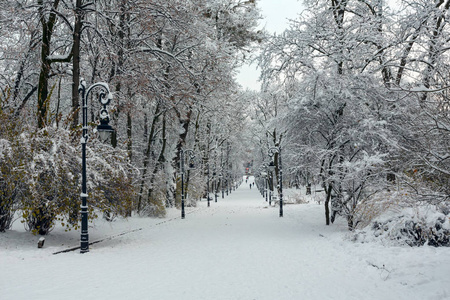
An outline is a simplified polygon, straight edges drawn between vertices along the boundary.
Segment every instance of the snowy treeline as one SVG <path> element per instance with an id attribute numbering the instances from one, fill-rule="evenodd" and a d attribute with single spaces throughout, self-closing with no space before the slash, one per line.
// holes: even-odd
<path id="1" fill-rule="evenodd" d="M 261 167 L 275 161 L 275 173 L 268 172 L 271 180 L 279 181 L 278 153 L 269 159 L 268 149 L 274 146 L 282 148 L 283 185 L 322 190 L 326 225 L 342 215 L 347 221 L 349 230 L 365 227 L 388 208 L 432 206 L 438 216 L 430 223 L 448 239 L 450 174 L 449 29 L 450 0 L 303 0 L 304 10 L 281 35 L 269 36 L 256 29 L 260 15 L 255 0 L 237 0 L 67 1 L 61 0 L 3 1 L 0 13 L 0 49 L 1 185 L 0 230 L 8 229 L 15 211 L 20 210 L 30 230 L 46 234 L 57 218 L 69 228 L 78 224 L 80 173 L 80 105 L 78 85 L 82 76 L 88 83 L 107 82 L 115 94 L 111 118 L 116 131 L 111 146 L 100 143 L 92 132 L 88 145 L 88 168 L 91 217 L 100 211 L 107 219 L 133 214 L 164 216 L 166 207 L 178 206 L 180 202 L 180 154 L 183 149 L 192 149 L 196 156 L 197 169 L 187 170 L 186 181 L 189 204 L 204 196 L 208 177 L 213 190 L 228 189 L 243 170 L 243 163 L 253 163 L 252 172 L 263 171 Z M 260 92 L 242 91 L 234 76 L 239 66 L 256 55 L 262 72 Z M 418 221 L 402 231 L 433 236 L 427 222 Z M 93 128 L 98 119 L 98 102 L 89 98 L 89 118 Z M 377 220 L 375 230 L 393 222 Z M 272 191 L 278 186 L 270 181 Z"/>
<path id="2" fill-rule="evenodd" d="M 163 216 L 167 207 L 178 206 L 180 201 L 179 164 L 181 149 L 194 149 L 197 168 L 187 173 L 186 188 L 193 205 L 205 192 L 208 164 L 214 188 L 229 189 L 241 169 L 241 153 L 246 153 L 240 136 L 244 122 L 244 104 L 234 77 L 237 68 L 251 56 L 252 49 L 264 36 L 255 29 L 260 16 L 254 1 L 229 0 L 221 1 L 178 0 L 124 1 L 7 0 L 2 2 L 0 13 L 0 111 L 1 179 L 0 232 L 9 229 L 15 211 L 20 211 L 28 228 L 41 234 L 47 234 L 57 219 L 70 228 L 78 224 L 80 200 L 81 153 L 80 146 L 80 97 L 78 93 L 80 78 L 84 78 L 89 85 L 98 82 L 108 82 L 114 95 L 111 122 L 116 131 L 112 139 L 112 146 L 101 144 L 91 129 L 88 144 L 88 182 L 90 218 L 100 211 L 109 220 L 118 215 L 128 216 L 133 212 L 145 215 Z M 88 99 L 88 117 L 93 129 L 98 121 L 99 105 L 94 94 L 92 99 Z"/>
<path id="3" fill-rule="evenodd" d="M 436 209 L 448 223 L 450 186 L 450 103 L 448 92 L 450 87 L 449 34 L 450 0 L 435 0 L 363 1 L 359 0 L 303 1 L 306 8 L 298 18 L 290 22 L 290 27 L 281 34 L 273 36 L 265 42 L 259 61 L 263 74 L 263 91 L 255 96 L 258 100 L 254 104 L 255 141 L 259 144 L 257 165 L 267 161 L 267 148 L 279 144 L 283 150 L 283 168 L 287 183 L 301 186 L 312 184 L 326 193 L 324 200 L 327 225 L 338 215 L 345 216 L 350 230 L 366 225 L 386 207 L 400 204 L 409 206 L 436 205 Z M 447 227 L 447 244 L 450 231 Z"/>

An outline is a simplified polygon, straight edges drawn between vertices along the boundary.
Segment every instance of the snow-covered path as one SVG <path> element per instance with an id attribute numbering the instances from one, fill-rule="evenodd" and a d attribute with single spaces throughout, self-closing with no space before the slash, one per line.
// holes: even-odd
<path id="1" fill-rule="evenodd" d="M 91 246 L 91 252 L 82 255 L 76 252 L 51 255 L 61 247 L 51 245 L 45 249 L 30 248 L 4 249 L 4 238 L 0 242 L 0 261 L 2 268 L 0 275 L 0 299 L 226 299 L 430 299 L 450 299 L 450 249 L 426 247 L 413 248 L 354 243 L 344 238 L 347 233 L 344 224 L 327 227 L 323 225 L 323 209 L 315 203 L 285 206 L 284 218 L 278 217 L 278 208 L 269 207 L 255 188 L 251 189 L 244 183 L 241 187 L 224 199 L 220 198 L 208 208 L 204 200 L 182 220 L 178 218 L 157 224 L 158 220 L 139 219 L 127 221 L 129 229 L 140 226 L 144 229 Z M 99 228 L 94 228 L 92 235 L 105 233 Z"/>

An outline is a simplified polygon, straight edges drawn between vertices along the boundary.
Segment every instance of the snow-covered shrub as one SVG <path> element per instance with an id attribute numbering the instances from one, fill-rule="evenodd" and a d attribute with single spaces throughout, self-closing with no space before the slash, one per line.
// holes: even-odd
<path id="1" fill-rule="evenodd" d="M 3 106 L 9 99 L 2 99 L 0 95 L 0 185 L 0 232 L 3 232 L 11 227 L 16 209 L 20 209 L 20 201 L 22 197 L 26 192 L 27 188 L 25 181 L 26 175 L 26 168 L 24 167 L 27 155 L 20 142 L 21 126 L 19 121 L 10 110 L 4 108 Z"/>
<path id="2" fill-rule="evenodd" d="M 88 182 L 89 194 L 91 198 L 92 205 L 101 211 L 105 219 L 111 221 L 117 216 L 121 216 L 125 217 L 130 216 L 133 208 L 133 201 L 136 196 L 135 189 L 133 185 L 133 175 L 134 169 L 129 162 L 126 154 L 124 151 L 105 145 L 97 140 L 91 141 L 90 157 L 87 162 L 88 166 Z"/>
<path id="3" fill-rule="evenodd" d="M 54 208 L 55 204 L 50 201 L 45 201 L 33 200 L 32 202 L 28 202 L 28 207 L 24 210 L 23 215 L 24 220 L 26 224 L 26 229 L 36 234 L 45 235 L 49 233 L 53 229 L 55 221 L 57 208 Z"/>
<path id="4" fill-rule="evenodd" d="M 20 197 L 26 188 L 25 187 L 23 181 L 25 174 L 24 170 L 20 167 L 21 163 L 20 157 L 20 153 L 16 151 L 6 139 L 0 139 L 0 232 L 4 232 L 5 230 L 9 229 L 12 224 L 15 211 L 18 209 Z"/>
<path id="5" fill-rule="evenodd" d="M 118 176 L 109 171 L 107 171 L 104 178 L 108 178 L 108 180 L 103 182 L 99 182 L 94 192 L 93 198 L 98 198 L 96 202 L 98 207 L 103 212 L 103 216 L 107 221 L 111 221 L 118 216 L 129 216 L 131 215 L 133 199 L 135 195 L 131 178 L 124 176 Z"/>
<path id="6" fill-rule="evenodd" d="M 25 151 L 31 155 L 26 168 L 29 175 L 27 179 L 27 184 L 29 188 L 27 196 L 23 198 L 22 203 L 23 220 L 27 229 L 36 234 L 44 235 L 50 232 L 58 219 L 66 226 L 72 225 L 77 227 L 79 204 L 79 198 L 80 190 L 78 187 L 81 169 L 77 157 L 78 155 L 76 149 L 71 142 L 69 131 L 48 127 L 33 133 L 23 133 L 22 138 L 23 142 L 26 147 Z"/>
<path id="7" fill-rule="evenodd" d="M 285 201 L 284 199 L 285 204 L 304 204 L 308 203 L 308 202 L 303 195 L 299 192 L 293 192 L 287 195 L 286 194 Z"/>
<path id="8" fill-rule="evenodd" d="M 358 221 L 355 227 L 357 229 L 361 229 L 366 227 L 370 224 L 377 218 L 392 208 L 398 207 L 400 204 L 405 202 L 404 195 L 402 192 L 396 191 L 381 190 L 376 193 L 375 192 L 370 194 L 370 197 L 366 197 L 357 207 L 354 213 L 355 217 Z"/>
<path id="9" fill-rule="evenodd" d="M 133 181 L 137 172 L 138 172 L 130 162 L 126 151 L 101 142 L 99 139 L 91 138 L 88 143 L 87 152 L 87 184 L 90 206 L 100 211 L 105 219 L 111 221 L 118 216 L 126 217 L 131 215 L 133 203 L 136 196 L 136 191 L 133 185 Z"/>
<path id="10" fill-rule="evenodd" d="M 77 228 L 79 223 L 81 180 L 81 146 L 76 136 L 79 132 L 72 133 L 67 130 L 49 127 L 32 134 L 23 134 L 22 138 L 29 147 L 25 150 L 31 157 L 26 168 L 29 175 L 26 182 L 29 187 L 28 195 L 22 199 L 23 220 L 28 230 L 42 235 L 47 234 L 58 220 L 69 230 L 73 227 Z M 111 220 L 117 215 L 128 216 L 131 212 L 131 204 L 135 194 L 132 184 L 131 167 L 123 151 L 105 145 L 93 138 L 89 140 L 87 151 L 87 183 L 89 207 L 89 219 L 97 218 L 96 211 L 100 211 Z"/>
<path id="11" fill-rule="evenodd" d="M 369 225 L 365 233 L 371 235 L 376 239 L 386 240 L 396 244 L 405 244 L 411 246 L 417 246 L 428 245 L 437 247 L 440 246 L 450 246 L 450 216 L 443 213 L 434 206 L 421 206 L 416 208 L 407 208 L 394 212 L 392 211 L 377 218 Z M 366 239 L 371 239 L 367 235 Z M 359 231 L 358 235 L 362 234 Z"/>

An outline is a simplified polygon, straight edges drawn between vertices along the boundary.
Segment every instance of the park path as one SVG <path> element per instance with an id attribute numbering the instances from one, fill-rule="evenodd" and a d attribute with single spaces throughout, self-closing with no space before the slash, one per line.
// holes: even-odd
<path id="1" fill-rule="evenodd" d="M 407 255 L 411 253 L 409 248 L 392 249 L 374 245 L 354 243 L 345 238 L 347 233 L 345 223 L 323 226 L 323 208 L 315 203 L 285 206 L 284 217 L 279 218 L 278 207 L 269 207 L 257 190 L 244 182 L 237 190 L 207 207 L 206 201 L 200 201 L 197 208 L 189 208 L 185 219 L 176 216 L 160 221 L 143 218 L 128 221 L 131 227 L 139 225 L 142 229 L 91 246 L 89 253 L 79 255 L 77 251 L 55 255 L 28 250 L 9 251 L 7 258 L 0 256 L 0 263 L 7 266 L 0 275 L 1 299 L 79 299 L 82 294 L 82 299 L 206 299 L 210 300 L 221 299 L 344 299 L 349 300 L 374 299 L 438 299 L 443 287 L 433 285 L 433 274 L 412 275 L 403 267 L 409 264 Z M 435 293 L 437 298 L 423 296 Z M 93 230 L 93 236 L 102 234 Z"/>

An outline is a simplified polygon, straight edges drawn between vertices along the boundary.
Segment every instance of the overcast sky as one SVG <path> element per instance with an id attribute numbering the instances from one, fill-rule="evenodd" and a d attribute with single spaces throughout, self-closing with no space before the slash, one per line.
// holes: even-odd
<path id="1" fill-rule="evenodd" d="M 288 27 L 288 19 L 295 19 L 297 15 L 301 12 L 302 6 L 300 0 L 257 0 L 257 5 L 261 8 L 264 19 L 260 21 L 260 26 L 265 28 L 270 34 L 277 33 L 281 33 Z M 238 82 L 245 88 L 256 90 L 259 90 L 260 85 L 257 81 L 260 73 L 254 64 L 249 66 L 244 66 L 241 70 L 237 77 Z"/>

